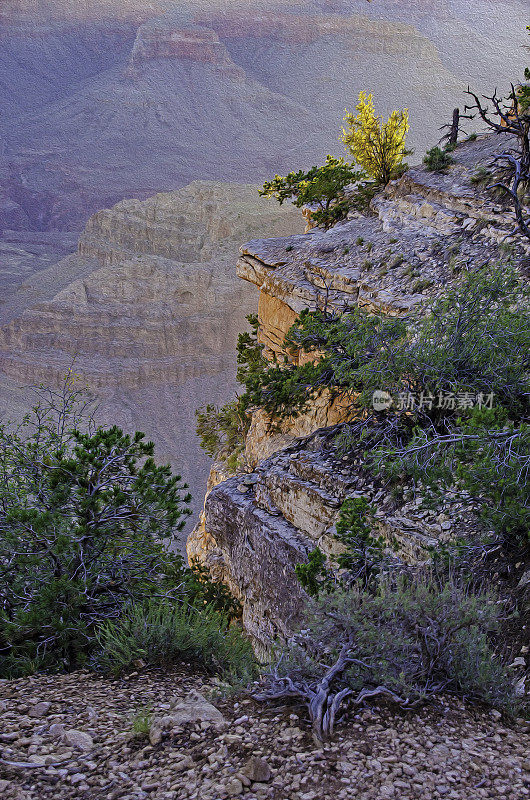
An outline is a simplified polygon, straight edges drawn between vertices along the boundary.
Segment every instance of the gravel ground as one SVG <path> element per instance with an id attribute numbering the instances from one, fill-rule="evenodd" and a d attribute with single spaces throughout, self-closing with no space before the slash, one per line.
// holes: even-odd
<path id="1" fill-rule="evenodd" d="M 434 799 L 475 800 L 488 797 L 518 800 L 530 796 L 530 725 L 522 721 L 506 722 L 496 711 L 484 712 L 451 700 L 409 716 L 383 708 L 368 708 L 343 720 L 333 741 L 320 750 L 313 744 L 302 707 L 264 708 L 249 699 L 216 699 L 214 682 L 191 673 L 144 670 L 125 679 L 107 680 L 82 671 L 68 676 L 40 676 L 0 682 L 0 797 L 4 800 L 97 800 L 225 800 L 236 796 L 251 800 L 335 800 Z M 190 723 L 173 716 L 181 698 L 197 697 L 195 690 L 215 704 L 225 719 L 207 720 L 208 704 L 199 699 L 199 720 Z M 157 734 L 138 736 L 132 735 L 132 717 L 149 707 L 151 723 L 163 719 Z"/>

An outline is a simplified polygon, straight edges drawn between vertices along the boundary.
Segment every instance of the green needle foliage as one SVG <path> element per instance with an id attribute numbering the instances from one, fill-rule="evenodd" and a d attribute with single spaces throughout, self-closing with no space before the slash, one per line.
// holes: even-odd
<path id="1" fill-rule="evenodd" d="M 427 151 L 427 153 L 423 160 L 423 162 L 429 171 L 442 172 L 446 170 L 450 165 L 454 163 L 454 160 L 446 150 L 436 146 Z"/>
<path id="2" fill-rule="evenodd" d="M 343 159 L 328 155 L 324 166 L 314 166 L 308 171 L 293 171 L 284 177 L 277 175 L 272 180 L 265 183 L 259 194 L 266 197 L 275 197 L 280 204 L 289 199 L 299 208 L 307 206 L 312 209 L 312 218 L 317 225 L 329 228 L 338 221 L 345 218 L 350 208 L 354 206 L 361 210 L 365 209 L 373 195 L 373 191 L 364 174 Z M 345 197 L 344 188 L 355 183 L 357 187 L 350 197 Z"/>
<path id="3" fill-rule="evenodd" d="M 285 340 L 285 363 L 269 363 L 264 360 L 255 334 L 240 339 L 240 359 L 245 365 L 239 376 L 245 387 L 241 400 L 245 407 L 262 407 L 274 418 L 302 413 L 315 395 L 324 390 L 350 400 L 352 412 L 358 419 L 340 434 L 344 452 L 363 439 L 369 465 L 397 482 L 407 475 L 441 487 L 456 483 L 474 494 L 479 493 L 484 512 L 499 531 L 525 537 L 529 529 L 527 484 L 529 465 L 528 445 L 529 351 L 528 290 L 515 269 L 505 264 L 498 267 L 488 265 L 462 275 L 457 285 L 445 293 L 425 316 L 397 319 L 355 310 L 340 315 L 303 311 Z M 374 413 L 372 399 L 375 390 L 385 390 L 396 400 L 388 412 Z M 315 361 L 298 366 L 288 356 L 300 350 L 315 355 Z M 482 414 L 489 408 L 471 410 L 478 397 L 484 407 L 491 396 L 496 417 Z M 423 398 L 422 407 L 397 406 L 398 399 L 410 397 Z"/>
<path id="4" fill-rule="evenodd" d="M 169 466 L 155 464 L 154 445 L 138 432 L 131 436 L 117 427 L 96 428 L 87 412 L 86 398 L 67 381 L 62 392 L 48 391 L 20 427 L 0 426 L 0 673 L 19 675 L 37 668 L 70 669 L 84 663 L 95 644 L 95 632 L 102 621 L 118 618 L 126 605 L 160 593 L 174 597 L 188 593 L 199 597 L 204 579 L 183 567 L 182 559 L 167 550 L 189 513 L 187 488 Z"/>

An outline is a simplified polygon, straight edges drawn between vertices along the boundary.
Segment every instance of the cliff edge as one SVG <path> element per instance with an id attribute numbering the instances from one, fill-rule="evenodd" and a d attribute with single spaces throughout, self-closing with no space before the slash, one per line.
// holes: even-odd
<path id="1" fill-rule="evenodd" d="M 364 497 L 376 507 L 375 522 L 378 533 L 405 562 L 427 561 L 430 548 L 457 534 L 462 535 L 482 529 L 475 504 L 447 494 L 441 505 L 426 512 L 413 489 L 397 500 L 379 479 L 364 468 L 362 447 L 343 458 L 333 444 L 333 427 L 349 419 L 349 408 L 321 394 L 306 414 L 294 420 L 271 421 L 260 408 L 254 412 L 245 445 L 247 473 L 227 478 L 225 467 L 214 465 L 202 517 L 187 541 L 188 556 L 206 564 L 215 576 L 225 581 L 243 605 L 243 623 L 260 650 L 267 651 L 276 635 L 288 635 L 305 598 L 293 570 L 317 545 L 328 555 L 338 546 L 334 534 L 341 504 L 349 497 Z M 426 307 L 455 280 L 460 270 L 468 265 L 498 260 L 507 241 L 525 265 L 530 249 L 514 232 L 515 217 L 486 195 L 475 175 L 499 145 L 498 137 L 484 136 L 456 148 L 454 165 L 445 173 L 428 172 L 425 167 L 413 168 L 374 199 L 369 217 L 353 213 L 348 220 L 327 231 L 315 230 L 299 236 L 251 241 L 241 247 L 237 270 L 240 277 L 258 288 L 259 339 L 269 360 L 282 354 L 285 335 L 302 309 L 344 311 L 357 307 L 399 317 Z"/>

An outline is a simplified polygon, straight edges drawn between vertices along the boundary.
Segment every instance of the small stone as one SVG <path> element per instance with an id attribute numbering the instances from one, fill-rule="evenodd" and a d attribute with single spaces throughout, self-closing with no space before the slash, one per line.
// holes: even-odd
<path id="1" fill-rule="evenodd" d="M 509 665 L 509 668 L 513 668 L 524 667 L 526 666 L 526 662 L 524 658 L 520 656 L 515 658 L 513 662 Z"/>
<path id="2" fill-rule="evenodd" d="M 71 784 L 75 785 L 82 782 L 86 779 L 86 775 L 82 773 L 76 773 L 71 776 L 70 780 Z"/>
<path id="3" fill-rule="evenodd" d="M 240 483 L 237 487 L 237 491 L 242 494 L 244 494 L 248 492 L 250 487 L 242 483 Z"/>
<path id="4" fill-rule="evenodd" d="M 48 731 L 49 736 L 55 739 L 58 739 L 62 738 L 65 732 L 65 728 L 63 723 L 53 723 L 50 727 Z"/>
<path id="5" fill-rule="evenodd" d="M 76 748 L 85 752 L 87 752 L 93 748 L 93 739 L 88 733 L 75 729 L 71 729 L 66 731 L 63 738 L 66 744 Z"/>
<path id="6" fill-rule="evenodd" d="M 36 754 L 31 754 L 33 755 L 29 755 L 28 760 L 29 763 L 35 764 L 39 766 L 44 766 L 46 763 L 46 756 L 44 756 Z"/>
<path id="7" fill-rule="evenodd" d="M 141 789 L 145 792 L 150 792 L 154 791 L 159 788 L 159 783 L 157 782 L 149 781 L 151 782 L 146 782 L 141 785 Z"/>
<path id="8" fill-rule="evenodd" d="M 6 733 L 0 734 L 0 742 L 5 743 L 11 743 L 15 741 L 19 738 L 19 733 L 15 732 L 10 732 L 12 733 Z"/>
<path id="9" fill-rule="evenodd" d="M 29 709 L 28 715 L 33 718 L 41 718 L 47 715 L 51 707 L 51 702 L 41 701 Z"/>
<path id="10" fill-rule="evenodd" d="M 236 797 L 243 793 L 243 785 L 241 781 L 237 778 L 232 778 L 227 782 L 225 786 L 228 796 L 229 797 Z"/>
<path id="11" fill-rule="evenodd" d="M 255 474 L 249 474 L 251 475 L 246 475 L 241 478 L 241 483 L 247 486 L 251 486 L 256 484 L 258 481 L 258 476 Z"/>
<path id="12" fill-rule="evenodd" d="M 263 783 L 270 781 L 272 774 L 269 766 L 266 760 L 256 756 L 252 756 L 245 764 L 242 770 L 243 774 L 247 776 L 251 781 Z"/>
<path id="13" fill-rule="evenodd" d="M 194 763 L 192 758 L 186 754 L 182 759 L 171 765 L 172 771 L 179 772 L 189 769 L 193 766 Z"/>

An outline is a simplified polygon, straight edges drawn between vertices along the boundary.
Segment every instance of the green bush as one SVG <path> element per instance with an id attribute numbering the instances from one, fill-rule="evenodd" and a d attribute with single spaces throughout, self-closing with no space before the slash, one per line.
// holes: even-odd
<path id="1" fill-rule="evenodd" d="M 301 563 L 295 565 L 295 573 L 297 578 L 301 585 L 308 594 L 313 597 L 318 597 L 321 591 L 331 591 L 334 587 L 334 581 L 331 573 L 327 566 L 327 562 L 325 554 L 317 547 L 309 553 L 307 562 Z"/>
<path id="2" fill-rule="evenodd" d="M 207 405 L 196 410 L 196 430 L 201 448 L 212 458 L 224 460 L 233 473 L 242 465 L 245 439 L 250 424 L 248 416 L 245 412 L 240 401 L 236 399 L 222 407 Z"/>
<path id="3" fill-rule="evenodd" d="M 151 706 L 143 707 L 131 718 L 131 724 L 132 732 L 135 738 L 148 738 L 153 718 Z"/>
<path id="4" fill-rule="evenodd" d="M 317 738 L 332 732 L 334 719 L 346 696 L 359 705 L 366 696 L 384 695 L 406 708 L 413 707 L 435 695 L 450 695 L 488 703 L 510 711 L 516 708 L 513 687 L 503 665 L 492 649 L 490 635 L 498 629 L 501 613 L 496 598 L 483 592 L 475 592 L 454 578 L 442 584 L 427 573 L 414 577 L 405 575 L 380 581 L 376 592 L 366 590 L 358 583 L 347 589 L 323 594 L 309 604 L 299 631 L 279 653 L 274 667 L 264 680 L 265 687 L 261 698 L 298 695 L 307 701 Z"/>
<path id="5" fill-rule="evenodd" d="M 371 526 L 367 521 L 373 512 L 365 498 L 348 498 L 342 505 L 336 527 L 335 539 L 343 545 L 342 552 L 329 558 L 329 563 L 319 546 L 310 552 L 306 563 L 300 563 L 295 566 L 295 573 L 301 585 L 310 596 L 317 598 L 322 591 L 330 592 L 341 586 L 360 580 L 365 586 L 372 586 L 377 581 L 383 567 L 388 560 L 385 554 L 385 544 L 383 538 L 373 535 Z"/>
<path id="6" fill-rule="evenodd" d="M 74 669 L 85 663 L 95 648 L 95 633 L 103 621 L 118 619 L 127 605 L 161 593 L 176 602 L 185 600 L 200 607 L 210 603 L 230 617 L 237 616 L 239 608 L 224 586 L 212 583 L 201 567 L 186 568 L 181 556 L 172 553 L 169 547 L 187 517 L 190 497 L 178 475 L 173 475 L 169 466 L 158 466 L 153 459 L 154 444 L 145 441 L 142 432 L 130 436 L 116 426 L 106 429 L 94 426 L 86 396 L 67 379 L 61 391 L 39 390 L 40 402 L 20 426 L 0 426 L 0 675 L 10 678 L 40 670 Z"/>
<path id="7" fill-rule="evenodd" d="M 435 495 L 443 495 L 449 488 L 456 486 L 481 500 L 481 515 L 498 532 L 506 536 L 530 541 L 530 509 L 528 503 L 528 473 L 530 462 L 530 425 L 523 421 L 516 422 L 509 420 L 507 410 L 500 406 L 492 409 L 474 409 L 467 418 L 458 420 L 441 433 L 432 428 L 417 427 L 406 442 L 398 446 L 380 445 L 370 454 L 374 471 L 383 472 L 397 482 L 407 480 L 419 481 Z"/>
<path id="8" fill-rule="evenodd" d="M 328 228 L 346 216 L 352 206 L 365 211 L 375 191 L 362 173 L 342 158 L 335 158 L 328 154 L 324 166 L 314 166 L 308 171 L 291 172 L 285 177 L 277 175 L 272 180 L 265 183 L 259 194 L 266 197 L 275 197 L 281 205 L 286 199 L 290 199 L 298 207 L 309 206 L 312 210 L 312 218 L 316 224 Z M 356 184 L 356 189 L 348 197 L 344 193 L 345 187 L 351 184 Z"/>
<path id="9" fill-rule="evenodd" d="M 528 500 L 526 490 L 528 471 L 529 322 L 528 307 L 529 292 L 512 266 L 505 264 L 498 267 L 487 265 L 474 272 L 463 273 L 455 286 L 435 302 L 429 314 L 406 320 L 367 313 L 359 309 L 335 316 L 320 312 L 303 311 L 285 339 L 286 363 L 266 363 L 254 335 L 240 341 L 240 359 L 247 357 L 249 366 L 239 375 L 246 388 L 241 400 L 248 406 L 263 407 L 273 418 L 302 413 L 315 395 L 324 389 L 349 400 L 358 418 L 341 432 L 340 444 L 343 454 L 362 439 L 368 466 L 399 481 L 405 474 L 446 489 L 452 483 L 482 496 L 483 511 L 501 533 L 525 535 L 528 528 Z M 395 401 L 389 411 L 375 414 L 372 407 L 373 392 L 385 389 Z M 288 360 L 288 354 L 300 351 L 314 353 L 317 360 L 300 366 Z M 493 404 L 503 418 L 502 425 L 489 417 L 475 415 Z M 477 402 L 483 406 L 472 413 L 472 405 Z"/>
<path id="10" fill-rule="evenodd" d="M 449 154 L 446 149 L 441 149 L 440 147 L 436 146 L 427 151 L 423 161 L 429 171 L 444 172 L 450 165 L 454 163 L 454 159 Z"/>
<path id="11" fill-rule="evenodd" d="M 342 505 L 336 527 L 336 538 L 344 545 L 345 549 L 337 558 L 337 564 L 340 569 L 348 571 L 350 578 L 359 579 L 368 584 L 377 577 L 383 563 L 385 545 L 382 537 L 373 536 L 372 527 L 367 520 L 373 512 L 366 499 L 362 498 L 349 498 Z"/>
<path id="12" fill-rule="evenodd" d="M 251 646 L 238 627 L 229 625 L 228 619 L 210 607 L 200 609 L 184 604 L 172 603 L 165 600 L 153 599 L 146 603 L 133 603 L 125 609 L 119 620 L 102 623 L 97 635 L 99 650 L 94 662 L 99 670 L 116 674 L 129 670 L 140 659 L 150 665 L 165 667 L 184 662 L 194 664 L 226 680 L 250 681 L 254 677 L 256 668 Z"/>

